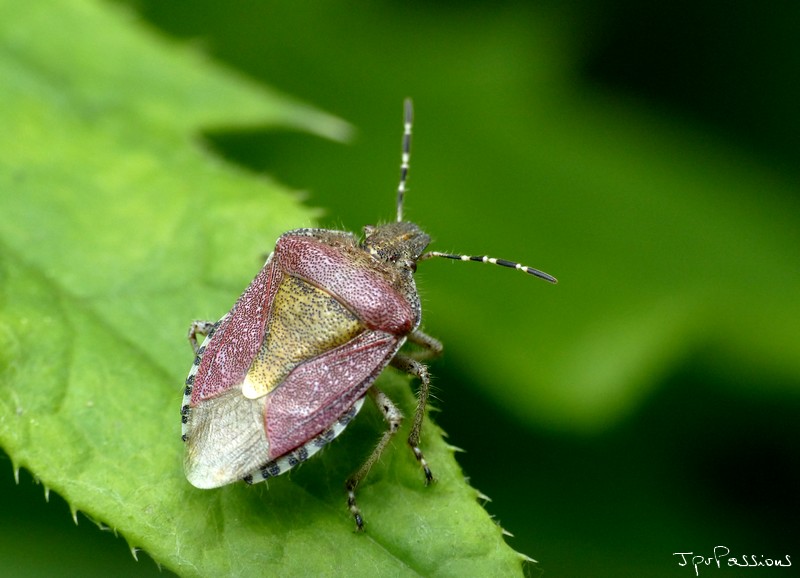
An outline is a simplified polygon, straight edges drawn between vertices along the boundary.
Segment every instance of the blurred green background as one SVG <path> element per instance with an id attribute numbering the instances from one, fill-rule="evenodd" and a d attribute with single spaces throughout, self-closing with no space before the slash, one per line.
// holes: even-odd
<path id="1" fill-rule="evenodd" d="M 674 2 L 659 6 L 632 2 L 296 2 L 135 0 L 130 9 L 167 34 L 186 40 L 254 79 L 348 120 L 358 131 L 349 146 L 298 133 L 208 127 L 204 142 L 228 159 L 307 192 L 306 203 L 327 210 L 322 225 L 353 230 L 393 217 L 400 144 L 402 98 L 412 95 L 417 109 L 407 216 L 433 234 L 434 248 L 516 259 L 560 277 L 556 288 L 497 268 L 426 261 L 417 273 L 425 309 L 424 328 L 445 342 L 445 357 L 434 363 L 437 420 L 464 452 L 459 460 L 473 485 L 492 498 L 486 509 L 512 534 L 511 545 L 541 562 L 528 573 L 549 576 L 689 576 L 673 552 L 711 553 L 715 545 L 726 545 L 733 555 L 798 556 L 800 394 L 800 230 L 797 157 L 800 152 L 800 44 L 797 39 L 800 5 L 792 2 Z M 63 551 L 64 566 L 120 575 L 157 574 L 154 564 L 133 564 L 124 543 L 83 523 L 76 532 L 62 501 L 46 506 L 26 473 L 18 488 L 4 475 L 3 509 L 25 511 L 26 525 L 5 551 L 17 550 L 47 529 L 48 550 Z M 87 569 L 84 552 L 91 552 L 97 566 Z M 791 570 L 770 568 L 769 575 L 788 576 Z"/>

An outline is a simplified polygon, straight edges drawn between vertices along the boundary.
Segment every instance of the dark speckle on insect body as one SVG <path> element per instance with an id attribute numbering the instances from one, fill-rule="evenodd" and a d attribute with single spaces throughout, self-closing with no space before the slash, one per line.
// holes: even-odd
<path id="1" fill-rule="evenodd" d="M 271 461 L 261 467 L 260 471 L 263 477 L 266 478 L 277 476 L 281 473 L 281 469 L 275 461 Z"/>
<path id="2" fill-rule="evenodd" d="M 314 443 L 317 447 L 321 447 L 327 444 L 335 438 L 335 434 L 332 429 L 328 429 L 314 439 Z"/>
<path id="3" fill-rule="evenodd" d="M 352 408 L 338 419 L 340 425 L 345 426 L 349 424 L 351 420 L 355 417 L 355 413 L 354 408 Z"/>

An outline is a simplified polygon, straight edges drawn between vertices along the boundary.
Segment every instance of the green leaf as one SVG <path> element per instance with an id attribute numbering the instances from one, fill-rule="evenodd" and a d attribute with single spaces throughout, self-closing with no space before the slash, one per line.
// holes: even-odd
<path id="1" fill-rule="evenodd" d="M 218 318 L 231 306 L 283 230 L 312 224 L 315 213 L 299 205 L 297 196 L 279 185 L 222 162 L 202 147 L 199 134 L 213 127 L 288 126 L 339 139 L 347 137 L 348 125 L 213 66 L 196 52 L 154 36 L 126 13 L 90 0 L 49 0 L 32 3 L 0 2 L 0 122 L 5 136 L 0 141 L 0 441 L 17 468 L 24 467 L 67 500 L 71 508 L 106 524 L 168 568 L 187 576 L 262 575 L 519 575 L 523 557 L 503 543 L 502 532 L 477 503 L 478 493 L 467 485 L 439 429 L 427 422 L 422 443 L 439 482 L 428 488 L 400 434 L 362 486 L 358 499 L 368 524 L 366 534 L 356 534 L 345 503 L 343 481 L 368 453 L 384 426 L 375 409 L 369 409 L 322 455 L 290 474 L 251 488 L 239 483 L 212 492 L 194 489 L 183 479 L 179 413 L 183 381 L 193 358 L 184 336 L 191 319 Z M 382 385 L 409 415 L 415 402 L 406 379 L 388 375 Z"/>

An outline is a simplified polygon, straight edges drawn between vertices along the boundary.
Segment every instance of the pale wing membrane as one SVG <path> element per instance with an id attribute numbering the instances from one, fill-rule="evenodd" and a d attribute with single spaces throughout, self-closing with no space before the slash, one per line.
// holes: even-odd
<path id="1" fill-rule="evenodd" d="M 216 397 L 207 399 L 192 410 L 192 430 L 186 441 L 185 472 L 188 480 L 196 487 L 206 489 L 222 486 L 242 478 L 268 461 L 269 446 L 263 426 L 264 398 L 253 400 L 243 397 L 239 388 L 233 388 Z"/>

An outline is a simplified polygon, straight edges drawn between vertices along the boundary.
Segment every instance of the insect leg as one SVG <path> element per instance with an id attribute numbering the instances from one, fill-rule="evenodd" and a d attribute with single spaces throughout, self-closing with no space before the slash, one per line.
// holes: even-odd
<path id="1" fill-rule="evenodd" d="M 423 470 L 426 480 L 426 485 L 433 481 L 433 475 L 423 454 L 419 447 L 421 429 L 430 389 L 430 377 L 426 366 L 418 361 L 406 355 L 399 354 L 392 359 L 391 365 L 405 372 L 417 377 L 420 381 L 418 396 L 418 405 L 414 417 L 408 443 Z M 436 341 L 424 334 L 420 334 L 432 341 Z"/>
<path id="2" fill-rule="evenodd" d="M 426 360 L 440 356 L 443 350 L 443 346 L 441 342 L 434 338 L 422 332 L 417 330 L 408 335 L 408 340 L 421 348 L 421 350 L 406 353 L 408 356 L 418 361 Z"/>
<path id="3" fill-rule="evenodd" d="M 389 427 L 384 433 L 373 451 L 358 471 L 347 480 L 346 485 L 348 496 L 348 507 L 356 522 L 357 530 L 363 530 L 363 517 L 356 503 L 355 490 L 359 483 L 365 478 L 373 464 L 377 461 L 389 442 L 399 429 L 403 419 L 403 415 L 397 406 L 391 401 L 389 397 L 377 388 L 373 386 L 367 391 L 370 396 L 382 413 Z"/>
<path id="4" fill-rule="evenodd" d="M 206 321 L 196 320 L 191 323 L 188 333 L 188 339 L 196 355 L 198 353 L 199 347 L 197 339 L 197 335 L 207 336 L 214 328 L 215 323 L 211 321 Z"/>

